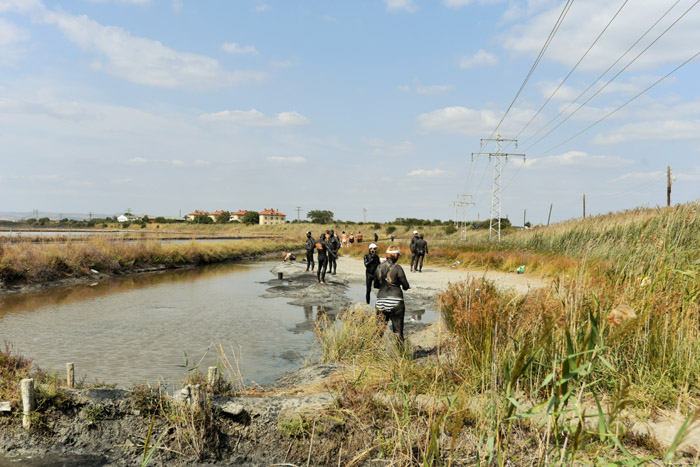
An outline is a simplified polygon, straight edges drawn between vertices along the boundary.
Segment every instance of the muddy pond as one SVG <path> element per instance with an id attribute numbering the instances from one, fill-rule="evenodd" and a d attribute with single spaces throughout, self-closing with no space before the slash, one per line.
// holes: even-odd
<path id="1" fill-rule="evenodd" d="M 313 331 L 319 308 L 291 306 L 285 298 L 260 298 L 269 286 L 262 283 L 274 278 L 270 270 L 275 263 L 263 262 L 246 264 L 223 264 L 196 268 L 111 278 L 95 283 L 0 297 L 0 345 L 10 343 L 14 352 L 30 357 L 40 368 L 65 372 L 65 362 L 75 362 L 76 378 L 85 378 L 86 382 L 102 381 L 127 387 L 134 383 L 164 379 L 169 386 L 176 385 L 197 365 L 205 374 L 208 367 L 222 361 L 216 347 L 222 347 L 233 367 L 238 365 L 246 383 L 268 384 L 285 373 L 301 367 L 313 352 L 315 337 Z M 321 308 L 321 313 L 332 311 Z"/>

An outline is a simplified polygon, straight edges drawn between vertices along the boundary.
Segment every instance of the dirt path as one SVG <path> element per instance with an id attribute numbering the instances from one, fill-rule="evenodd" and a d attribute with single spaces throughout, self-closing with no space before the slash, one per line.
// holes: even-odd
<path id="1" fill-rule="evenodd" d="M 432 265 L 424 266 L 421 273 L 410 273 L 408 264 L 403 266 L 412 289 L 433 289 L 437 291 L 444 290 L 448 284 L 473 278 L 484 277 L 495 282 L 498 287 L 516 290 L 520 294 L 526 293 L 531 289 L 546 287 L 551 284 L 551 280 L 524 274 L 509 273 L 494 271 L 475 270 L 475 269 L 441 267 Z M 364 283 L 365 268 L 362 260 L 344 256 L 338 259 L 338 271 L 343 273 L 353 283 Z"/>

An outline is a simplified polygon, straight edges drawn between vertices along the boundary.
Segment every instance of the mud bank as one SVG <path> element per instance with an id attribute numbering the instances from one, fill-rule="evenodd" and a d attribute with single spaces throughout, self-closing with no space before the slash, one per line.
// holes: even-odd
<path id="1" fill-rule="evenodd" d="M 102 280 L 110 278 L 170 270 L 183 269 L 189 269 L 202 266 L 201 264 L 187 263 L 188 264 L 156 265 L 119 271 L 118 273 L 108 274 L 93 270 L 89 274 L 77 276 L 73 276 L 55 280 L 50 280 L 34 283 L 29 283 L 23 282 L 10 284 L 6 284 L 0 281 L 0 295 L 4 295 L 33 292 L 58 287 L 78 285 L 81 284 L 96 283 Z M 278 251 L 256 255 L 247 255 L 239 258 L 222 261 L 222 263 L 232 263 L 278 259 L 280 255 Z"/>

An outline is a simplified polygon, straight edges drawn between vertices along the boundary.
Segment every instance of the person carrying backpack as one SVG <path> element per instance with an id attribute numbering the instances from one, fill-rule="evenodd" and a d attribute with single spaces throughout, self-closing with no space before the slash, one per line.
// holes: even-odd
<path id="1" fill-rule="evenodd" d="M 407 291 L 410 287 L 402 267 L 396 263 L 400 255 L 400 250 L 398 246 L 390 246 L 386 252 L 386 261 L 376 268 L 374 279 L 374 287 L 379 289 L 377 296 L 376 308 L 378 317 L 382 324 L 380 330 L 380 335 L 383 335 L 387 324 L 390 319 L 393 331 L 401 343 L 404 341 L 403 331 L 404 325 L 405 306 L 402 289 Z"/>

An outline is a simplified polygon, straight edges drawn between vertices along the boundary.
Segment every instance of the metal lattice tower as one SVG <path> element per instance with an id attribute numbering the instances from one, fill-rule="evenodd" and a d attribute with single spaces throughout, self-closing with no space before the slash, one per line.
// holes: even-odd
<path id="1" fill-rule="evenodd" d="M 502 142 L 514 142 L 517 149 L 517 140 L 513 139 L 502 139 L 500 133 L 497 138 L 491 139 L 481 139 L 481 147 L 483 150 L 484 142 L 496 142 L 496 153 L 472 153 L 472 160 L 474 156 L 489 156 L 489 160 L 494 159 L 494 171 L 492 189 L 490 217 L 489 239 L 492 239 L 495 235 L 500 242 L 501 234 L 501 177 L 503 165 L 508 159 L 508 157 L 523 157 L 524 160 L 526 154 L 502 153 Z"/>
<path id="2" fill-rule="evenodd" d="M 470 205 L 474 205 L 475 203 L 466 200 L 472 196 L 463 194 L 459 197 L 462 199 L 451 203 L 455 208 L 455 226 L 460 232 L 460 236 L 461 240 L 466 240 L 467 228 L 466 207 Z M 461 209 L 461 216 L 460 213 L 460 207 Z"/>

